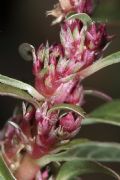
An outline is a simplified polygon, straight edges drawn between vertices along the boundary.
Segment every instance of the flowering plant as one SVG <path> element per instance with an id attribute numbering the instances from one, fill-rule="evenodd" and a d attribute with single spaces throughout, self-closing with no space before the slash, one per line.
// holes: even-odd
<path id="1" fill-rule="evenodd" d="M 112 177 L 120 180 L 120 176 L 113 170 L 100 163 L 103 162 L 120 162 L 120 143 L 96 142 L 85 139 L 79 138 L 80 127 L 91 124 L 102 123 L 120 126 L 120 102 L 112 100 L 112 98 L 105 94 L 96 90 L 85 90 L 82 83 L 84 79 L 101 69 L 110 65 L 120 62 L 120 51 L 103 58 L 104 51 L 112 40 L 113 36 L 108 35 L 105 24 L 97 23 L 91 19 L 94 9 L 94 0 L 59 0 L 59 4 L 55 5 L 53 10 L 47 12 L 47 14 L 56 17 L 52 24 L 60 23 L 60 43 L 51 45 L 47 41 L 46 45 L 40 45 L 37 51 L 32 45 L 25 43 L 19 46 L 19 51 L 23 58 L 27 60 L 33 60 L 34 87 L 20 81 L 1 75 L 0 76 L 0 95 L 11 96 L 23 100 L 22 108 L 15 108 L 13 115 L 6 123 L 0 133 L 0 144 L 1 148 L 0 163 L 0 177 L 4 180 L 10 179 L 25 180 L 46 180 L 50 179 L 63 180 L 74 179 L 88 173 L 102 173 L 113 176 Z M 101 107 L 88 114 L 83 111 L 84 98 L 86 94 L 94 95 L 102 98 L 108 102 Z"/>

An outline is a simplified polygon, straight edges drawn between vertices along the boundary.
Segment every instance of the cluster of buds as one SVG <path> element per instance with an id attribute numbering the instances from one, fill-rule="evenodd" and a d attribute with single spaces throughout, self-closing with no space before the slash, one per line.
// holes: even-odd
<path id="1" fill-rule="evenodd" d="M 38 175 L 39 170 L 38 165 L 37 165 L 31 160 L 33 159 L 37 159 L 44 155 L 48 154 L 49 152 L 55 148 L 56 144 L 58 144 L 62 141 L 65 141 L 70 139 L 76 135 L 79 131 L 80 130 L 81 122 L 83 118 L 82 116 L 77 117 L 74 113 L 70 112 L 61 114 L 59 111 L 52 112 L 48 112 L 51 106 L 48 102 L 44 102 L 42 106 L 36 110 L 29 106 L 24 113 L 24 115 L 20 114 L 15 115 L 9 120 L 5 126 L 3 133 L 2 131 L 1 141 L 2 153 L 7 163 L 14 174 L 18 177 L 23 179 L 23 174 L 21 177 L 21 171 L 24 175 L 24 167 L 20 168 L 22 163 L 22 167 L 27 165 L 28 170 L 32 168 L 32 172 L 31 177 Z"/>
<path id="2" fill-rule="evenodd" d="M 57 18 L 55 19 L 57 20 L 53 21 L 52 25 L 53 24 L 55 24 L 60 22 L 64 19 L 67 14 L 72 13 L 86 13 L 90 15 L 93 13 L 94 7 L 94 0 L 59 0 L 59 3 L 55 5 L 53 10 L 47 12 L 47 15 L 51 15 Z"/>
<path id="3" fill-rule="evenodd" d="M 112 37 L 107 35 L 106 27 L 105 24 L 100 24 L 92 22 L 92 23 L 88 28 L 87 30 L 84 29 L 84 25 L 82 24 L 80 20 L 76 19 L 73 19 L 69 20 L 65 20 L 61 27 L 61 34 L 60 32 L 61 42 L 64 49 L 65 56 L 71 60 L 79 63 L 80 70 L 90 65 L 95 61 L 101 57 L 105 48 L 108 44 L 110 41 Z"/>
<path id="4" fill-rule="evenodd" d="M 37 51 L 32 46 L 33 68 L 33 73 L 35 77 L 35 87 L 39 93 L 45 97 L 45 101 L 41 102 L 41 106 L 37 109 L 31 106 L 23 108 L 23 113 L 12 117 L 5 127 L 1 140 L 2 151 L 7 163 L 9 166 L 19 179 L 24 179 L 21 175 L 24 170 L 21 170 L 20 164 L 23 163 L 23 167 L 26 166 L 27 162 L 31 162 L 31 166 L 30 169 L 35 169 L 29 179 L 47 179 L 48 174 L 47 171 L 41 173 L 37 165 L 33 164 L 31 159 L 40 158 L 54 149 L 57 144 L 61 143 L 61 141 L 69 140 L 75 136 L 79 131 L 81 126 L 82 116 L 76 116 L 76 114 L 71 111 L 62 113 L 58 110 L 51 112 L 50 110 L 53 105 L 64 103 L 80 106 L 84 103 L 84 91 L 81 82 L 81 77 L 78 77 L 77 73 L 91 65 L 102 56 L 102 53 L 111 39 L 107 34 L 105 25 L 101 24 L 97 24 L 93 22 L 86 28 L 81 20 L 75 18 L 73 19 L 66 19 L 62 22 L 60 34 L 61 44 L 55 44 L 51 46 L 47 42 L 45 46 L 42 44 Z M 48 12 L 58 18 L 57 21 L 63 19 L 69 12 L 86 13 L 91 14 L 94 8 L 93 4 L 93 0 L 60 0 L 55 10 Z M 45 174 L 46 178 L 42 178 Z"/>
<path id="5" fill-rule="evenodd" d="M 70 60 L 64 57 L 64 50 L 62 45 L 54 45 L 50 47 L 49 48 L 48 43 L 44 48 L 43 44 L 38 50 L 36 54 L 35 56 L 34 54 L 33 72 L 35 76 L 35 87 L 42 95 L 46 97 L 47 100 L 53 104 L 64 103 L 70 103 L 74 104 L 81 105 L 83 98 L 83 89 L 78 80 L 74 78 L 67 78 L 71 75 L 77 72 L 80 68 L 80 64 L 76 62 Z"/>
<path id="6" fill-rule="evenodd" d="M 111 40 L 111 36 L 107 35 L 106 26 L 103 24 L 97 24 L 93 22 L 86 28 L 82 22 L 78 19 L 66 19 L 62 24 L 60 34 L 61 44 L 56 44 L 49 47 L 48 42 L 46 46 L 41 45 L 36 53 L 35 49 L 32 50 L 33 55 L 33 73 L 35 77 L 35 87 L 51 104 L 68 103 L 78 105 L 82 105 L 83 103 L 84 92 L 81 83 L 81 77 L 77 77 L 77 73 L 91 65 L 103 55 L 103 52 Z"/>

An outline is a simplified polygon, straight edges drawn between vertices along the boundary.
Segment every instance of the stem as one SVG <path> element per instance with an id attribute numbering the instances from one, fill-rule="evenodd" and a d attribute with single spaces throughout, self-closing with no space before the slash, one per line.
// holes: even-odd
<path id="1" fill-rule="evenodd" d="M 95 90 L 86 90 L 84 91 L 86 95 L 90 95 L 95 96 L 102 99 L 106 101 L 112 101 L 112 98 L 108 95 L 102 92 Z"/>

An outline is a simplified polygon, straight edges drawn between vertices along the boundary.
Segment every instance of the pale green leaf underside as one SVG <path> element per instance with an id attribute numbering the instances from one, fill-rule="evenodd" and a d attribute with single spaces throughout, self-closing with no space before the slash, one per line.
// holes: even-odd
<path id="1" fill-rule="evenodd" d="M 102 59 L 100 59 L 91 65 L 84 69 L 76 73 L 70 75 L 65 78 L 63 78 L 63 82 L 66 82 L 70 79 L 72 79 L 77 76 L 79 78 L 81 79 L 79 80 L 83 80 L 96 72 L 108 66 L 115 64 L 120 63 L 120 51 L 117 52 Z"/>
<path id="2" fill-rule="evenodd" d="M 113 64 L 120 63 L 120 51 L 117 52 L 102 59 L 100 59 L 90 66 L 79 72 L 78 75 L 80 75 L 82 79 L 83 79 L 89 76 L 102 69 Z"/>
<path id="3" fill-rule="evenodd" d="M 11 173 L 4 161 L 1 155 L 0 156 L 0 180 L 16 180 Z"/>
<path id="4" fill-rule="evenodd" d="M 68 143 L 65 147 L 64 145 L 62 150 L 62 146 L 59 153 L 47 155 L 43 157 L 37 161 L 40 166 L 43 166 L 51 162 L 56 161 L 60 162 L 63 161 L 70 161 L 77 160 L 92 161 L 109 162 L 120 162 L 120 144 L 118 143 L 107 143 L 96 142 L 88 141 L 86 142 L 76 142 L 79 144 L 74 144 L 72 141 L 72 144 L 74 145 L 70 146 L 71 141 L 70 143 Z M 67 148 L 68 145 L 68 150 Z M 59 151 L 59 148 L 58 149 Z"/>
<path id="5" fill-rule="evenodd" d="M 0 82 L 0 95 L 5 96 L 9 96 L 19 99 L 24 100 L 32 104 L 36 107 L 40 106 L 39 105 L 37 101 L 30 95 L 25 91 L 21 89 L 14 87 L 4 84 L 1 84 Z"/>
<path id="6" fill-rule="evenodd" d="M 114 101 L 107 103 L 98 108 L 89 114 L 89 116 L 84 119 L 82 123 L 83 125 L 87 125 L 99 123 L 103 123 L 117 126 L 120 126 L 120 100 L 114 100 Z"/>
<path id="7" fill-rule="evenodd" d="M 44 99 L 44 97 L 40 94 L 38 94 L 40 93 L 35 90 L 37 89 L 35 89 L 30 85 L 18 80 L 5 76 L 0 74 L 0 83 L 11 86 L 12 87 L 14 87 L 22 90 L 27 91 L 27 93 L 37 100 L 40 101 Z"/>
<path id="8" fill-rule="evenodd" d="M 90 25 L 92 23 L 92 19 L 89 17 L 91 16 L 89 16 L 85 13 L 76 13 L 78 14 L 74 14 L 68 17 L 67 16 L 67 20 L 78 19 L 83 22 L 84 25 Z"/>
<path id="9" fill-rule="evenodd" d="M 99 163 L 87 161 L 73 160 L 75 161 L 69 162 L 64 163 L 60 170 L 56 179 L 57 180 L 71 180 L 76 179 L 74 178 L 85 174 L 97 173 L 100 173 L 112 176 L 113 177 L 118 180 L 120 180 L 120 176 L 115 172 L 109 168 L 108 168 L 104 166 Z"/>

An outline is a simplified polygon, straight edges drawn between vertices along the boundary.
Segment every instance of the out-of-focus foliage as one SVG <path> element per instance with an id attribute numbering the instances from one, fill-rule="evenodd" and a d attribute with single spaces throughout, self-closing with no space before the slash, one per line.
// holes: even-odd
<path id="1" fill-rule="evenodd" d="M 115 23 L 119 21 L 120 21 L 120 15 L 119 11 L 120 5 L 120 1 L 118 0 L 108 0 L 102 1 L 104 0 L 99 0 L 100 4 L 99 2 L 99 6 L 97 6 L 95 13 L 95 18 L 97 18 L 99 22 L 100 21 L 107 21 L 107 23 L 111 23 L 111 22 Z"/>

